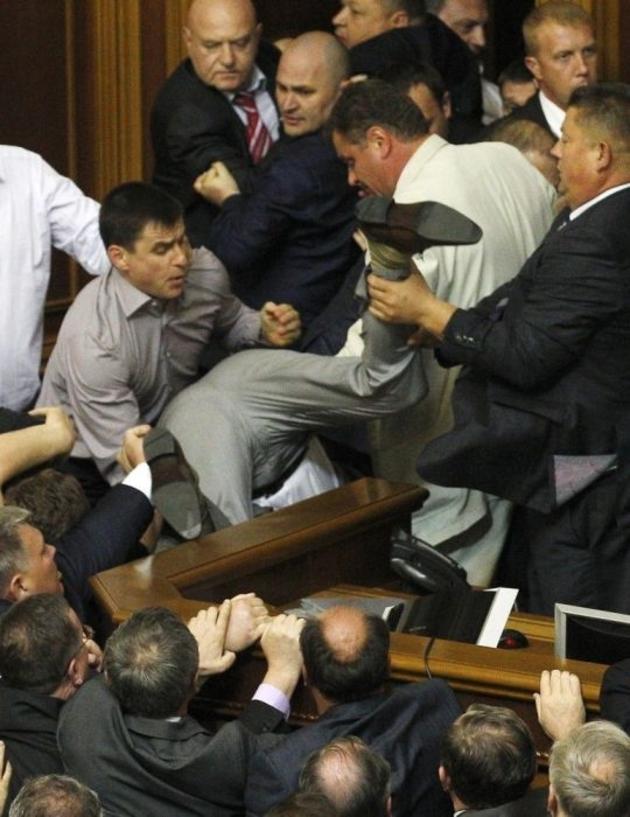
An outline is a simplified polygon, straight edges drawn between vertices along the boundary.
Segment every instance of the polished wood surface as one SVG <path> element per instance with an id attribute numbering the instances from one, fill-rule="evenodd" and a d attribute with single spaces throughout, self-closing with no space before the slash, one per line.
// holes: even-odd
<path id="1" fill-rule="evenodd" d="M 97 599 L 114 626 L 140 607 L 163 604 L 186 618 L 211 602 L 217 602 L 236 593 L 254 591 L 276 608 L 293 607 L 302 597 L 319 593 L 326 595 L 370 596 L 402 592 L 389 567 L 390 536 L 394 526 L 408 527 L 411 513 L 424 502 L 425 490 L 412 486 L 365 478 L 318 497 L 101 574 L 91 580 Z M 445 679 L 455 690 L 463 706 L 475 701 L 511 706 L 526 720 L 534 732 L 539 750 L 547 751 L 549 744 L 537 724 L 532 695 L 538 688 L 542 670 L 565 667 L 579 675 L 588 712 L 597 714 L 599 690 L 605 666 L 554 658 L 554 625 L 552 619 L 515 613 L 508 624 L 526 634 L 530 645 L 524 649 L 502 650 L 436 639 L 425 659 L 429 638 L 393 632 L 390 651 L 392 684 L 426 679 L 428 667 L 432 676 Z M 235 716 L 251 696 L 264 673 L 264 662 L 260 651 L 253 650 L 241 656 L 231 671 L 206 683 L 193 708 L 200 717 Z M 315 709 L 308 689 L 300 686 L 292 702 L 294 723 L 305 723 L 315 718 Z"/>

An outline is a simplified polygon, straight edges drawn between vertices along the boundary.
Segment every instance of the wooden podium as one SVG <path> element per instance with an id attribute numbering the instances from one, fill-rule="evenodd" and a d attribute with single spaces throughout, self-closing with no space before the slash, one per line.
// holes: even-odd
<path id="1" fill-rule="evenodd" d="M 409 528 L 411 513 L 422 505 L 427 493 L 423 488 L 375 479 L 363 479 L 336 490 L 276 512 L 100 574 L 92 579 L 93 592 L 114 627 L 137 609 L 153 605 L 166 606 L 186 618 L 209 604 L 242 592 L 254 591 L 276 609 L 288 606 L 305 596 L 325 591 L 353 596 L 395 592 L 401 587 L 389 567 L 390 536 L 395 527 Z M 472 701 L 506 705 L 516 710 L 531 725 L 541 752 L 549 746 L 537 723 L 531 694 L 538 689 L 540 674 L 544 669 L 567 668 L 579 675 L 588 712 L 596 714 L 604 665 L 558 660 L 553 655 L 553 620 L 521 613 L 510 618 L 510 625 L 526 633 L 531 646 L 515 650 L 492 649 L 436 639 L 425 664 L 424 653 L 429 639 L 417 636 L 393 633 L 391 647 L 391 677 L 394 684 L 427 678 L 427 664 L 432 676 L 446 679 L 456 691 L 464 707 Z M 234 716 L 251 696 L 265 669 L 261 655 L 255 650 L 242 656 L 227 675 L 213 679 L 204 687 L 195 706 L 196 714 Z M 293 720 L 306 723 L 316 716 L 308 690 L 299 689 L 293 699 Z"/>

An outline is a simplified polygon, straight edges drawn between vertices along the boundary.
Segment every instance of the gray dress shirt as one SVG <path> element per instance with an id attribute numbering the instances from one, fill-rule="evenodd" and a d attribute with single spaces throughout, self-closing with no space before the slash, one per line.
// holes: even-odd
<path id="1" fill-rule="evenodd" d="M 126 429 L 140 423 L 154 423 L 170 399 L 196 378 L 200 354 L 213 335 L 230 351 L 254 345 L 260 341 L 260 317 L 258 312 L 247 307 L 231 293 L 227 272 L 215 255 L 203 248 L 194 251 L 183 294 L 175 300 L 161 302 L 135 288 L 114 268 L 101 278 L 90 283 L 81 291 L 65 317 L 46 371 L 38 405 L 60 405 L 73 417 L 79 435 L 72 452 L 73 456 L 93 459 L 104 477 L 113 485 L 124 476 L 115 459 Z"/>

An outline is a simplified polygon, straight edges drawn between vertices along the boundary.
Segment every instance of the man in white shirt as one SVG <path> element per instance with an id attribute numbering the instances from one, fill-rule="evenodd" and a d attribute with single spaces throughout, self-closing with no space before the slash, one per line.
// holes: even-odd
<path id="1" fill-rule="evenodd" d="M 0 303 L 0 405 L 17 410 L 31 406 L 39 389 L 39 373 L 43 328 L 43 309 L 50 276 L 51 245 L 70 254 L 90 273 L 96 275 L 107 271 L 109 264 L 98 230 L 99 204 L 84 195 L 71 180 L 60 175 L 38 155 L 17 147 L 0 145 L 0 232 L 2 236 L 2 251 L 0 255 L 0 285 L 2 292 Z"/>
<path id="2" fill-rule="evenodd" d="M 523 24 L 523 32 L 526 53 L 525 62 L 538 84 L 539 92 L 513 114 L 514 118 L 531 120 L 541 125 L 551 132 L 556 139 L 560 138 L 561 130 L 570 96 L 576 88 L 597 83 L 597 53 L 592 20 L 588 13 L 574 2 L 551 2 L 536 8 L 528 15 Z"/>

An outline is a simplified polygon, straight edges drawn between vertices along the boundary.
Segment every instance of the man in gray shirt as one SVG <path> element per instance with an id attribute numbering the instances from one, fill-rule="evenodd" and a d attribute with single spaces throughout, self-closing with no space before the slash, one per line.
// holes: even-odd
<path id="1" fill-rule="evenodd" d="M 39 405 L 61 405 L 73 418 L 79 435 L 71 454 L 85 461 L 93 460 L 104 480 L 114 485 L 124 476 L 115 459 L 125 430 L 140 423 L 154 423 L 172 397 L 196 378 L 200 354 L 213 335 L 230 351 L 259 344 L 279 346 L 291 345 L 300 332 L 299 316 L 290 305 L 267 302 L 259 312 L 246 307 L 231 293 L 227 271 L 215 256 L 203 248 L 191 251 L 186 235 L 180 204 L 166 193 L 145 183 L 131 182 L 113 189 L 103 202 L 99 227 L 112 267 L 108 273 L 83 289 L 66 315 L 46 371 Z"/>

